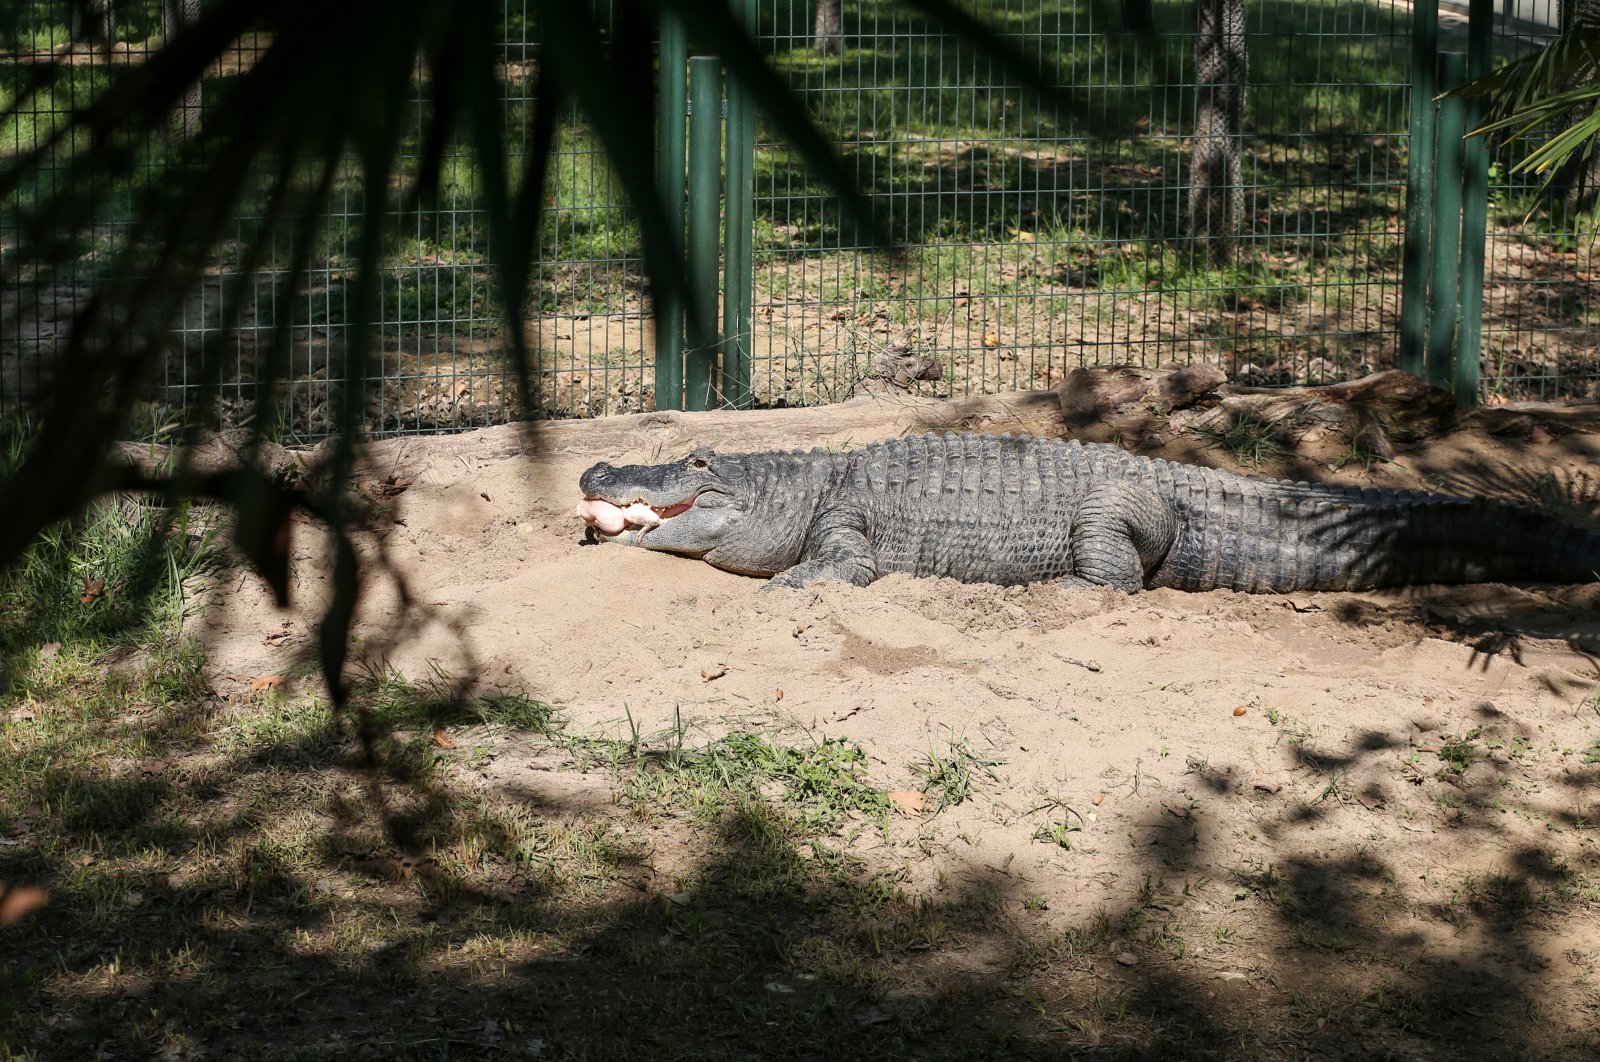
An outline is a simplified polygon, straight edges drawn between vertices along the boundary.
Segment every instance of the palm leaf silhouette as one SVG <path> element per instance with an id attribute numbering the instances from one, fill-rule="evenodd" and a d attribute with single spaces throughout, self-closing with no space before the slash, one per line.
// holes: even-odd
<path id="1" fill-rule="evenodd" d="M 342 702 L 344 650 L 358 583 L 345 491 L 362 433 L 367 381 L 372 378 L 381 271 L 392 247 L 394 210 L 428 211 L 448 152 L 460 144 L 480 176 L 499 311 L 525 412 L 532 404 L 524 298 L 534 266 L 558 114 L 576 106 L 609 159 L 640 228 L 645 268 L 656 295 L 685 299 L 682 241 L 652 183 L 654 116 L 637 102 L 653 96 L 653 41 L 660 18 L 675 17 L 747 88 L 773 128 L 834 188 L 845 214 L 868 232 L 877 232 L 870 203 L 730 5 L 706 0 L 622 0 L 610 5 L 532 0 L 523 9 L 538 38 L 557 45 L 539 50 L 527 129 L 509 130 L 498 76 L 504 9 L 486 0 L 353 0 L 216 0 L 142 60 L 117 67 L 110 85 L 0 164 L 0 196 L 16 234 L 16 246 L 0 263 L 0 283 L 35 287 L 91 256 L 97 277 L 37 398 L 37 424 L 24 462 L 0 487 L 0 567 L 12 563 L 45 527 L 79 513 L 98 493 L 128 487 L 151 491 L 170 501 L 205 496 L 235 507 L 240 547 L 284 595 L 286 524 L 297 507 L 317 514 L 334 538 L 336 594 L 323 626 L 323 670 L 336 699 Z M 204 333 L 199 354 L 200 390 L 216 391 L 228 371 L 222 354 L 248 302 L 269 282 L 291 308 L 309 280 L 314 248 L 349 165 L 357 177 L 347 341 L 338 354 L 332 474 L 317 488 L 284 486 L 257 468 L 248 445 L 237 468 L 201 475 L 181 457 L 161 476 L 130 470 L 115 454 L 172 343 L 187 299 L 225 244 L 235 245 L 239 267 L 222 292 L 221 328 Z M 948 0 L 909 0 L 911 5 L 972 43 L 1018 82 L 1047 96 L 1055 92 L 1037 64 Z M 253 364 L 251 425 L 270 426 L 288 368 L 294 313 L 274 321 L 270 342 Z M 69 69 L 65 56 L 14 66 L 12 100 L 0 115 L 2 129 L 38 110 Z M 206 114 L 174 143 L 174 117 L 209 73 L 243 53 L 236 76 L 208 80 Z M 111 196 L 133 196 L 137 207 L 108 246 L 95 242 Z M 13 5 L 0 33 L 15 41 L 29 7 Z M 407 121 L 420 121 L 414 158 L 401 153 Z M 195 413 L 179 424 L 179 441 L 192 439 L 205 420 Z M 292 249 L 285 269 L 266 270 L 285 241 Z"/>

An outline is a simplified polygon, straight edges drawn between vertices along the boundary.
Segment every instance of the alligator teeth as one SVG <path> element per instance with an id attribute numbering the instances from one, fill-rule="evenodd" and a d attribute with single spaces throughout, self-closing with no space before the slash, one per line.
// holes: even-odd
<path id="1" fill-rule="evenodd" d="M 630 502 L 625 508 L 603 499 L 586 497 L 574 510 L 574 515 L 606 534 L 615 535 L 626 529 L 650 528 L 688 509 L 691 504 L 687 502 L 666 506 L 652 506 L 641 501 Z"/>

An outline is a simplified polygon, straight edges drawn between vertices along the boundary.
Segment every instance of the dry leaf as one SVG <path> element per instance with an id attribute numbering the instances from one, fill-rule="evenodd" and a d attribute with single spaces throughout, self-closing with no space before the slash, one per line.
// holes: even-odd
<path id="1" fill-rule="evenodd" d="M 259 692 L 271 689 L 282 689 L 286 681 L 283 675 L 274 674 L 255 678 L 250 681 L 250 691 Z"/>
<path id="2" fill-rule="evenodd" d="M 925 793 L 918 791 L 894 791 L 887 794 L 888 799 L 896 810 L 905 815 L 912 816 L 920 815 L 926 808 L 927 797 Z"/>
<path id="3" fill-rule="evenodd" d="M 700 673 L 703 681 L 709 682 L 724 676 L 728 673 L 728 668 L 726 664 L 720 662 L 703 669 Z"/>
<path id="4" fill-rule="evenodd" d="M 1247 707 L 1242 705 L 1234 708 L 1232 713 L 1234 717 L 1240 717 L 1246 715 L 1248 710 Z"/>
<path id="5" fill-rule="evenodd" d="M 10 885 L 0 881 L 0 925 L 14 924 L 31 912 L 49 903 L 49 894 L 43 889 L 36 886 Z"/>
<path id="6" fill-rule="evenodd" d="M 441 749 L 453 749 L 457 747 L 457 744 L 443 726 L 434 728 L 432 735 L 432 744 Z"/>
<path id="7" fill-rule="evenodd" d="M 80 598 L 80 604 L 90 604 L 103 594 L 105 583 L 104 579 L 91 579 L 83 576 L 83 594 Z"/>
<path id="8" fill-rule="evenodd" d="M 982 341 L 983 346 L 989 348 L 997 348 L 1000 344 L 1000 340 L 997 334 L 991 333 L 984 335 Z"/>

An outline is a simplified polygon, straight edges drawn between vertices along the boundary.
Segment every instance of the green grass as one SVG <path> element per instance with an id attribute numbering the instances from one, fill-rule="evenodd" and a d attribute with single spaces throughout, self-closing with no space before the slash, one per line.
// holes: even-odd
<path id="1" fill-rule="evenodd" d="M 1368 428 L 1363 426 L 1355 431 L 1345 452 L 1337 456 L 1331 466 L 1333 471 L 1338 472 L 1348 465 L 1357 464 L 1361 465 L 1364 471 L 1370 473 L 1375 464 L 1387 463 L 1388 459 L 1373 448 Z"/>
<path id="2" fill-rule="evenodd" d="M 1178 235 L 1182 194 L 1176 147 L 1192 125 L 1192 94 L 1170 89 L 1191 81 L 1192 4 L 1175 0 L 1155 4 L 1156 38 L 1142 43 L 1116 32 L 1112 13 L 1056 0 L 1044 0 L 987 13 L 998 29 L 1040 55 L 1043 68 L 1078 97 L 1079 113 L 1043 111 L 1016 90 L 971 91 L 992 79 L 987 66 L 957 41 L 928 36 L 919 18 L 886 2 L 863 2 L 846 8 L 846 51 L 836 58 L 815 55 L 802 34 L 774 55 L 823 128 L 836 130 L 864 188 L 893 195 L 888 223 L 897 237 L 910 240 L 999 240 L 1007 224 L 1018 225 L 1016 202 L 1027 203 L 1022 223 L 1028 229 L 1073 215 L 1090 218 L 1101 239 L 1166 238 Z M 1363 4 L 1273 2 L 1250 8 L 1253 54 L 1249 108 L 1253 142 L 1263 154 L 1261 173 L 1275 202 L 1315 192 L 1304 183 L 1307 165 L 1339 170 L 1385 146 L 1362 142 L 1365 133 L 1403 127 L 1402 94 L 1409 67 L 1409 28 L 1393 11 Z M 815 223 L 794 192 L 825 194 L 793 159 L 775 151 L 758 156 L 758 182 L 780 188 L 797 213 L 773 215 L 776 225 Z M 1309 38 L 1316 47 L 1273 47 L 1275 42 Z M 830 241 L 838 235 L 825 227 L 812 229 L 818 240 Z M 1093 136 L 1090 129 L 1110 131 L 1112 140 Z"/>
<path id="3" fill-rule="evenodd" d="M 8 682 L 0 694 L 0 881 L 45 887 L 50 904 L 0 931 L 0 1058 L 186 1055 L 204 1050 L 240 1057 L 337 1058 L 358 1047 L 385 1057 L 435 1057 L 547 1045 L 560 1057 L 616 1057 L 692 1049 L 708 1057 L 897 1056 L 863 1039 L 858 1014 L 870 1012 L 893 965 L 994 922 L 1001 908 L 989 894 L 914 899 L 849 852 L 853 838 L 887 836 L 888 802 L 855 744 L 735 731 L 705 740 L 683 727 L 622 740 L 572 732 L 552 705 L 520 695 L 482 695 L 440 670 L 414 681 L 382 672 L 358 680 L 350 711 L 335 715 L 314 692 L 251 691 L 238 678 L 211 674 L 202 644 L 181 636 L 186 581 L 202 569 L 205 546 L 142 504 L 119 499 L 52 533 L 1 582 Z M 929 1058 L 971 1058 L 995 1022 L 939 1019 Z M 485 788 L 474 781 L 504 754 L 533 755 L 537 769 Z M 640 993 L 671 1023 L 638 1021 Z M 83 603 L 85 575 L 105 586 Z"/>
<path id="4" fill-rule="evenodd" d="M 727 813 L 766 802 L 781 809 L 799 830 L 832 835 L 853 818 L 884 827 L 889 809 L 887 795 L 866 778 L 866 755 L 856 744 L 831 738 L 796 746 L 779 744 L 761 735 L 737 730 L 695 748 L 680 720 L 660 735 L 646 736 L 634 729 L 626 739 L 579 735 L 568 738 L 568 748 L 582 766 L 606 765 L 620 781 L 622 799 L 635 813 L 648 818 L 664 808 L 688 808 L 697 821 L 710 822 Z"/>
<path id="5" fill-rule="evenodd" d="M 1043 60 L 1084 108 L 1054 113 L 1002 85 L 964 42 L 929 34 L 919 16 L 884 0 L 847 2 L 844 54 L 821 57 L 809 48 L 810 4 L 786 3 L 764 11 L 760 28 L 775 63 L 881 208 L 886 227 L 908 250 L 896 260 L 859 252 L 857 235 L 841 230 L 830 191 L 763 126 L 756 158 L 758 287 L 854 315 L 884 303 L 896 325 L 933 329 L 981 315 L 973 336 L 945 339 L 946 390 L 1034 386 L 1038 377 L 1015 363 L 989 365 L 980 340 L 989 328 L 1016 328 L 1025 361 L 1065 369 L 1076 358 L 1167 360 L 1204 359 L 1264 370 L 1263 382 L 1302 382 L 1318 358 L 1337 374 L 1393 357 L 1393 330 L 1361 324 L 1399 282 L 1398 218 L 1402 194 L 1410 40 L 1407 12 L 1339 0 L 1270 0 L 1249 7 L 1253 49 L 1247 110 L 1251 217 L 1236 265 L 1218 270 L 1185 235 L 1188 138 L 1192 123 L 1191 0 L 1161 0 L 1155 5 L 1157 38 L 1145 43 L 1112 31 L 1113 7 L 1066 0 L 1028 0 L 984 13 Z M 617 314 L 644 306 L 638 227 L 592 131 L 575 115 L 560 125 L 540 239 L 543 255 L 526 308 L 535 315 Z M 458 144 L 444 161 L 435 208 L 408 217 L 382 292 L 385 341 L 403 348 L 417 332 L 457 334 L 493 344 L 499 321 L 485 265 L 488 247 L 481 176 Z M 360 194 L 353 165 L 338 180 L 311 291 L 301 298 L 256 298 L 258 330 L 292 304 L 311 325 L 343 325 Z M 848 395 L 855 381 L 850 359 L 837 360 L 839 337 L 795 328 L 776 337 L 779 383 L 761 401 L 819 401 Z M 16 150 L 47 130 L 64 107 L 105 90 L 105 70 L 72 66 L 43 106 L 0 133 L 0 151 Z M 1544 254 L 1583 250 L 1593 223 L 1544 215 L 1517 236 Z M 1569 282 L 1522 300 L 1570 330 L 1589 321 L 1583 285 Z M 530 74 L 513 65 L 506 82 L 509 150 L 518 156 L 529 115 Z M 1494 178 L 1496 224 L 1518 222 L 1528 206 L 1528 182 L 1507 177 L 1503 165 Z M 99 204 L 110 226 L 138 217 L 142 201 L 131 186 L 105 195 Z M 90 281 L 117 241 L 112 230 L 85 245 L 76 281 Z M 63 40 L 58 8 L 33 4 L 23 34 Z M 1487 364 L 1505 363 L 1509 344 L 1525 351 L 1521 325 L 1486 333 Z M 638 397 L 607 394 L 553 412 L 634 412 Z M 155 138 L 142 171 L 158 192 L 173 146 Z M 310 374 L 344 338 L 335 330 L 302 360 Z M 576 340 L 550 346 L 582 369 L 595 355 Z M 1531 369 L 1513 363 L 1488 386 L 1514 390 Z M 509 41 L 520 41 L 524 12 L 512 8 L 505 25 Z M 238 79 L 224 76 L 206 87 L 219 100 Z M 403 135 L 402 154 L 414 158 L 420 147 L 414 132 Z M 150 33 L 149 4 L 128 16 Z M 218 251 L 224 268 L 240 251 L 230 245 Z M 297 420 L 290 431 L 321 432 Z"/>
<path id="6" fill-rule="evenodd" d="M 972 798 L 984 779 L 998 780 L 993 768 L 1003 765 L 1004 761 L 980 756 L 972 749 L 969 738 L 952 739 L 944 749 L 932 748 L 925 758 L 911 766 L 912 773 L 921 779 L 920 788 L 930 796 L 934 810 L 959 805 Z"/>
<path id="7" fill-rule="evenodd" d="M 1291 449 L 1279 439 L 1280 426 L 1269 424 L 1249 413 L 1234 417 L 1224 429 L 1195 429 L 1196 433 L 1206 440 L 1212 447 L 1230 451 L 1239 464 L 1255 467 L 1289 453 Z"/>
<path id="8" fill-rule="evenodd" d="M 210 536 L 198 526 L 188 505 L 170 511 L 138 498 L 109 498 L 93 504 L 82 517 L 47 529 L 33 548 L 8 569 L 0 572 L 0 682 L 14 694 L 29 695 L 36 675 L 76 667 L 112 652 L 139 651 L 156 644 L 171 648 L 179 644 L 179 628 L 189 604 L 185 583 L 208 563 Z M 0 430 L 0 475 L 8 475 L 21 461 L 28 436 L 25 427 L 15 424 Z"/>
<path id="9" fill-rule="evenodd" d="M 439 1057 L 441 1041 L 461 1052 L 535 1041 L 611 1056 L 691 1043 L 705 1049 L 747 1028 L 792 1044 L 783 1054 L 852 1053 L 853 1013 L 871 1004 L 880 982 L 862 967 L 949 940 L 952 922 L 990 917 L 964 900 L 914 902 L 847 852 L 850 834 L 886 830 L 888 805 L 857 745 L 737 732 L 695 741 L 683 729 L 623 742 L 570 732 L 553 706 L 521 695 L 480 695 L 441 670 L 413 681 L 388 673 L 359 680 L 350 711 L 336 716 L 315 693 L 250 692 L 241 681 L 210 673 L 202 644 L 181 636 L 186 581 L 200 569 L 206 550 L 145 506 L 120 499 L 51 534 L 0 582 L 8 671 L 0 706 L 0 881 L 46 887 L 50 904 L 0 932 L 0 1058 L 183 1055 L 213 1046 L 241 1057 L 337 1058 L 356 1042 L 386 1057 Z M 543 770 L 569 776 L 584 800 L 568 808 L 535 775 L 489 791 L 471 781 L 506 751 L 533 753 Z M 641 1025 L 628 998 L 643 990 L 675 1015 L 671 1026 Z M 669 877 L 652 876 L 662 846 L 687 852 Z M 795 998 L 773 998 L 772 979 L 796 987 Z M 815 921 L 836 908 L 850 913 L 835 925 Z M 85 603 L 84 576 L 106 585 Z M 362 1022 L 404 1000 L 377 1028 Z M 854 919 L 871 916 L 876 929 L 857 932 Z"/>
<path id="10" fill-rule="evenodd" d="M 1482 735 L 1482 728 L 1473 728 L 1458 738 L 1448 737 L 1442 741 L 1438 755 L 1449 771 L 1456 774 L 1465 773 L 1483 754 L 1477 741 Z"/>
<path id="11" fill-rule="evenodd" d="M 259 692 L 207 665 L 203 644 L 180 637 L 184 577 L 202 570 L 208 553 L 186 534 L 150 535 L 151 510 L 117 501 L 60 530 L 3 582 L 8 685 L 0 689 L 0 881 L 45 887 L 51 903 L 0 930 L 0 1059 L 211 1057 L 316 1059 L 457 1057 L 958 1059 L 1113 1054 L 1133 1058 L 1207 1057 L 1246 1045 L 1245 1057 L 1290 1057 L 1318 1038 L 1363 1036 L 1466 1053 L 1487 1040 L 1512 1058 L 1518 1036 L 1562 1049 L 1524 1008 L 1544 982 L 1500 980 L 1467 1017 L 1425 1006 L 1482 985 L 1479 968 L 1419 961 L 1418 920 L 1490 941 L 1464 953 L 1477 962 L 1526 930 L 1548 933 L 1590 915 L 1600 895 L 1585 849 L 1594 824 L 1588 807 L 1490 871 L 1428 870 L 1423 884 L 1362 842 L 1317 860 L 1266 837 L 1236 862 L 1170 848 L 1168 822 L 1205 823 L 1212 802 L 1248 798 L 1273 830 L 1374 811 L 1315 797 L 1320 772 L 1354 795 L 1364 762 L 1302 756 L 1283 799 L 1256 787 L 1198 798 L 1168 781 L 1149 805 L 1154 822 L 1104 820 L 1139 792 L 1121 787 L 1095 813 L 1048 794 L 1030 811 L 998 799 L 960 824 L 1026 815 L 1037 841 L 994 863 L 973 861 L 931 818 L 891 817 L 868 749 L 786 728 L 703 730 L 677 716 L 661 730 L 582 731 L 537 697 L 481 692 L 451 673 L 362 675 L 350 711 L 335 715 L 312 688 Z M 1450 768 L 1505 750 L 1520 770 L 1538 767 L 1541 743 L 1471 732 L 1445 742 L 1439 790 L 1502 851 L 1493 810 Z M 974 801 L 1001 764 L 949 734 L 912 767 L 935 806 Z M 1121 893 L 1100 880 L 1105 824 L 1139 833 Z M 1301 721 L 1268 709 L 1268 722 L 1295 748 L 1313 736 Z M 1242 966 L 1259 974 L 1231 1004 L 1217 975 Z M 1084 903 L 1057 876 L 1082 860 Z M 1408 822 L 1403 782 L 1386 821 Z M 1292 990 L 1273 984 L 1279 969 L 1301 971 Z M 106 583 L 84 604 L 83 575 Z M 1570 1058 L 1592 1054 L 1592 1038 L 1571 1044 Z"/>
<path id="12" fill-rule="evenodd" d="M 838 58 L 815 55 L 805 34 L 773 41 L 773 59 L 823 129 L 840 142 L 864 189 L 884 197 L 885 220 L 896 238 L 919 243 L 1004 241 L 1008 232 L 1084 228 L 1099 240 L 1170 239 L 1181 235 L 1182 178 L 1178 145 L 1192 123 L 1190 94 L 1165 89 L 1189 79 L 1192 6 L 1185 0 L 1157 2 L 1157 37 L 1153 43 L 1133 43 L 1069 0 L 1038 0 L 988 14 L 1001 31 L 1029 47 L 1108 129 L 1127 131 L 1108 140 L 1091 135 L 1083 116 L 1043 111 L 1015 90 L 973 91 L 991 75 L 970 49 L 954 39 L 928 35 L 921 18 L 882 0 L 846 4 L 848 49 Z M 1319 49 L 1261 47 L 1252 59 L 1251 119 L 1271 200 L 1280 211 L 1326 198 L 1321 185 L 1306 183 L 1306 169 L 1338 171 L 1388 150 L 1359 140 L 1377 123 L 1394 126 L 1409 63 L 1407 29 L 1392 12 L 1363 4 L 1280 0 L 1251 7 L 1252 34 L 1314 34 Z M 638 256 L 638 233 L 621 202 L 619 187 L 589 129 L 576 118 L 563 125 L 546 193 L 545 253 L 565 261 L 596 261 Z M 840 232 L 822 203 L 832 195 L 793 156 L 775 147 L 757 154 L 757 186 L 774 191 L 757 226 L 794 232 L 784 245 L 821 249 L 838 243 Z M 464 154 L 446 158 L 437 202 L 446 212 L 423 238 L 444 252 L 482 257 L 482 182 Z M 27 145 L 73 102 L 91 98 L 109 83 L 102 67 L 69 67 L 56 93 L 20 120 L 47 124 L 13 131 L 6 143 Z M 508 145 L 515 156 L 526 121 L 528 82 L 508 81 Z M 1345 188 L 1340 210 L 1357 215 L 1381 204 L 1368 184 Z M 762 32 L 803 26 L 807 11 L 795 4 L 775 11 Z M 137 205 L 131 196 L 109 196 L 107 222 L 127 221 Z M 66 29 L 36 21 L 29 33 L 62 41 Z M 358 194 L 352 172 L 339 180 L 335 200 Z M 158 171 L 167 161 L 167 146 L 156 142 L 149 162 Z M 401 153 L 417 154 L 416 134 L 409 134 Z M 330 220 L 336 230 L 351 219 L 338 214 Z M 220 79 L 212 94 L 227 92 L 229 79 Z"/>

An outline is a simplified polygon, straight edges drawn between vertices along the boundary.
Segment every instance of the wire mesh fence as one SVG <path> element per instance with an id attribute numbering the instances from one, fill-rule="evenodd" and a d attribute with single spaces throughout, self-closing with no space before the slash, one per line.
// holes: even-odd
<path id="1" fill-rule="evenodd" d="M 828 188 L 762 126 L 756 155 L 753 386 L 758 405 L 814 404 L 855 394 L 881 353 L 918 353 L 928 365 L 910 385 L 930 394 L 964 394 L 1051 385 L 1078 364 L 1215 362 L 1239 380 L 1267 384 L 1333 382 L 1397 363 L 1413 10 L 1402 0 L 1248 0 L 1244 41 L 1248 72 L 1237 178 L 1241 207 L 1232 237 L 1195 232 L 1196 0 L 1156 0 L 1152 36 L 1122 32 L 1118 4 L 1093 0 L 993 0 L 980 13 L 1006 36 L 1032 51 L 1074 102 L 1047 107 L 1009 83 L 970 46 L 888 0 L 843 0 L 837 34 L 819 36 L 814 0 L 761 0 L 757 36 L 877 204 L 899 249 L 881 251 L 843 226 Z M 378 432 L 449 431 L 512 419 L 519 401 L 487 269 L 488 233 L 478 177 L 464 150 L 446 159 L 436 205 L 394 215 L 394 258 L 382 281 L 378 379 L 369 389 L 368 428 Z M 633 220 L 594 137 L 575 113 L 561 123 L 528 313 L 537 359 L 533 397 L 545 416 L 585 416 L 653 409 L 653 319 Z M 197 404 L 223 425 L 250 417 L 255 369 L 286 325 L 291 380 L 269 431 L 305 440 L 327 433 L 349 329 L 352 239 L 363 197 L 354 165 L 337 175 L 338 210 L 321 220 L 313 245 L 280 247 L 279 276 L 295 252 L 311 257 L 311 284 L 286 292 L 268 269 L 237 322 L 222 319 L 220 292 L 241 275 L 236 253 L 226 246 L 168 345 L 165 375 L 150 389 L 149 426 Z M 1573 210 L 1526 214 L 1531 186 L 1498 155 L 1492 172 L 1482 397 L 1600 397 L 1592 226 Z M 40 1 L 7 47 L 4 93 L 13 93 L 33 63 L 67 63 L 63 76 L 0 130 L 0 155 L 16 155 L 59 126 L 66 109 L 103 91 L 118 68 L 141 61 L 162 39 L 159 3 L 116 4 L 111 47 L 72 47 L 66 4 Z M 13 260 L 0 274 L 0 406 L 13 411 L 35 394 L 110 248 L 134 222 L 132 194 L 107 196 L 96 238 L 72 268 L 46 276 Z M 509 129 L 522 129 L 538 66 L 537 27 L 518 0 L 505 4 L 501 71 Z M 1497 19 L 1496 54 L 1506 58 L 1543 40 L 1534 0 L 1518 0 Z M 257 57 L 267 42 L 246 40 L 201 92 L 200 109 Z M 1464 49 L 1466 18 L 1441 15 L 1441 46 Z M 14 255 L 16 212 L 0 215 L 0 254 Z M 160 143 L 150 146 L 147 181 L 177 158 Z M 419 70 L 417 115 L 428 105 Z M 261 220 L 241 216 L 241 235 Z"/>

